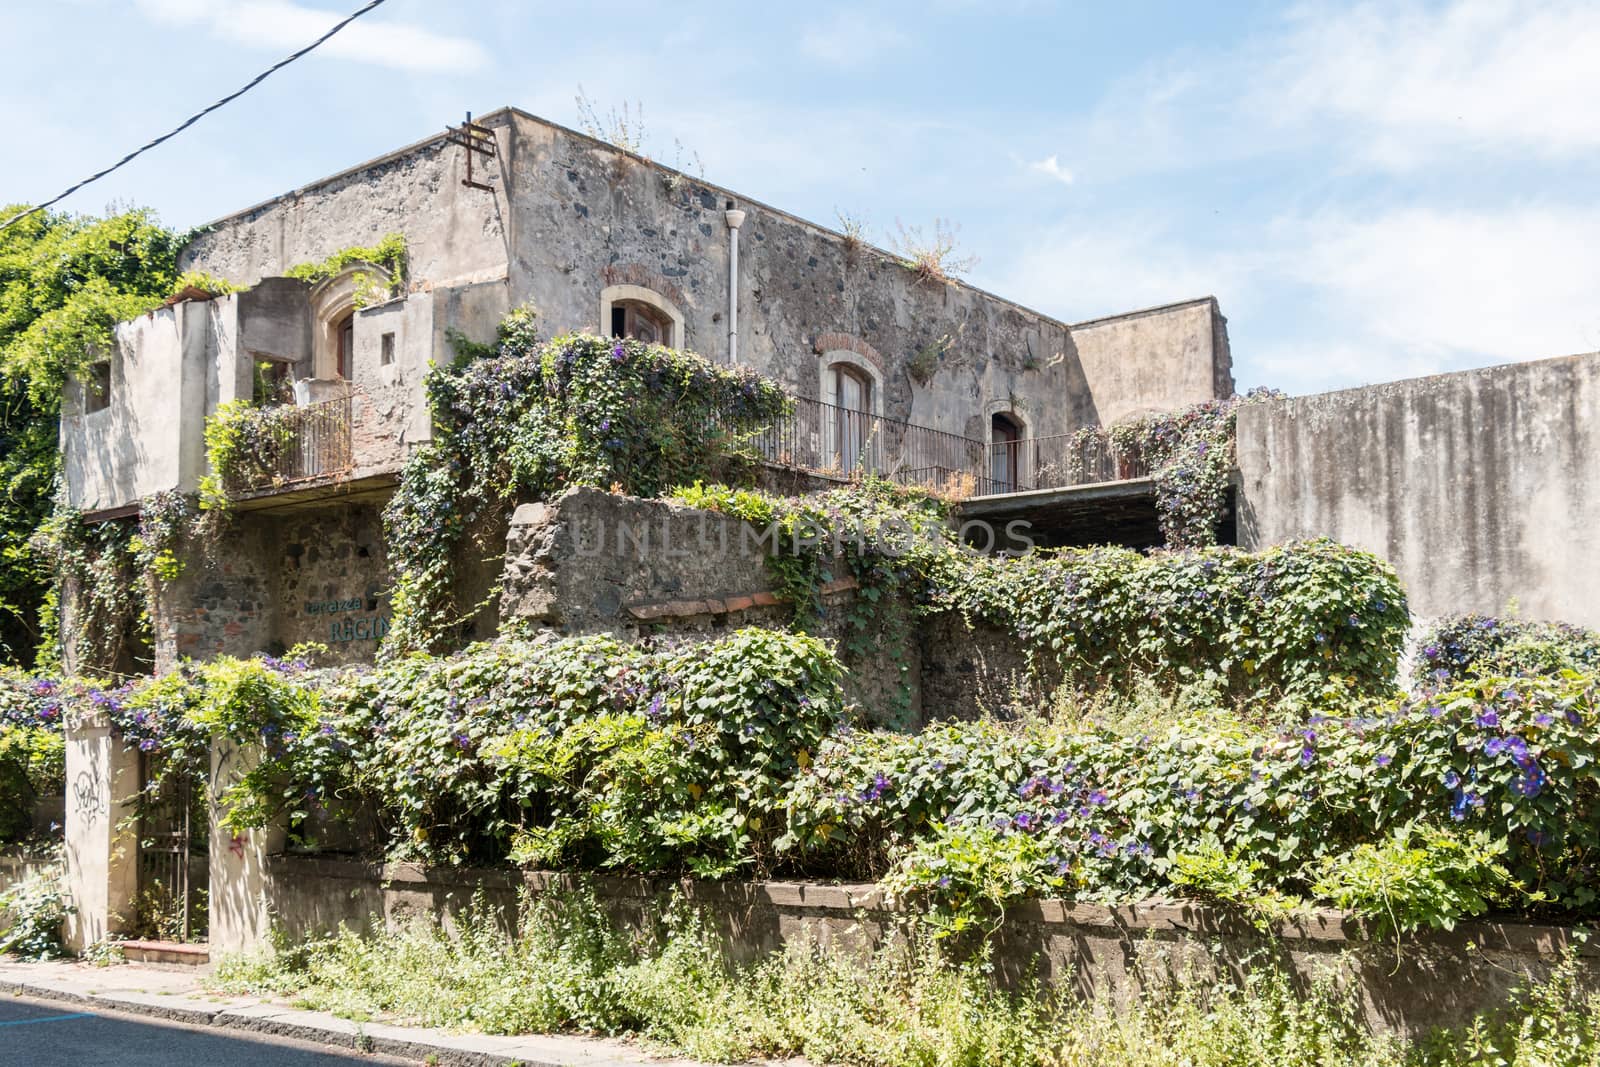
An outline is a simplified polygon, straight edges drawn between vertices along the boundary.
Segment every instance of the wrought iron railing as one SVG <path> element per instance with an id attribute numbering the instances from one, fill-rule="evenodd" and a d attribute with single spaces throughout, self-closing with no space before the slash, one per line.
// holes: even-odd
<path id="1" fill-rule="evenodd" d="M 793 398 L 792 411 L 752 437 L 752 446 L 764 461 L 850 481 L 870 473 L 907 485 L 916 485 L 963 497 L 1082 485 L 1145 477 L 1150 471 L 1141 456 L 1121 451 L 1102 435 L 1078 433 L 992 443 L 895 419 L 841 407 L 810 398 Z"/>
<path id="2" fill-rule="evenodd" d="M 791 411 L 754 436 L 752 445 L 765 461 L 851 481 L 869 473 L 905 484 L 915 484 L 954 491 L 973 478 L 983 461 L 984 444 L 964 436 L 808 398 L 794 398 Z"/>
<path id="3" fill-rule="evenodd" d="M 302 481 L 336 478 L 349 472 L 354 466 L 352 435 L 353 397 L 347 395 L 303 406 L 283 406 L 260 409 L 260 415 L 266 424 L 259 436 L 259 446 L 248 467 L 236 473 L 238 488 L 246 492 L 275 488 Z"/>

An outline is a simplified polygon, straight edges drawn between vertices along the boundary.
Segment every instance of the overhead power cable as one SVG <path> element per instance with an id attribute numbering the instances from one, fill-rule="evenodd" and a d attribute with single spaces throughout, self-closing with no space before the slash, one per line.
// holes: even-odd
<path id="1" fill-rule="evenodd" d="M 387 0 L 370 0 L 364 6 L 340 21 L 310 44 L 288 56 L 261 73 L 239 89 L 213 103 L 191 116 L 174 129 L 152 140 L 106 168 L 75 184 L 51 199 L 30 208 L 0 223 L 0 232 L 25 218 L 55 204 L 88 185 L 106 176 L 186 129 L 208 114 L 243 95 L 274 73 L 309 53 L 337 34 L 352 22 L 381 5 Z"/>

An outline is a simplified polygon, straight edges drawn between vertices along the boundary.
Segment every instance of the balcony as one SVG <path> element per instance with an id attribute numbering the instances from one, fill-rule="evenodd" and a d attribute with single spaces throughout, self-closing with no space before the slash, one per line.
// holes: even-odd
<path id="1" fill-rule="evenodd" d="M 752 438 L 753 449 L 766 462 L 848 482 L 870 473 L 904 485 L 925 488 L 957 499 L 1148 478 L 1149 470 L 1142 457 L 1122 453 L 1099 436 L 1071 434 L 995 443 L 805 398 L 793 398 L 792 411 Z"/>
<path id="2" fill-rule="evenodd" d="M 352 440 L 352 396 L 346 395 L 302 406 L 287 405 L 249 410 L 249 423 L 245 432 L 249 445 L 238 464 L 223 475 L 224 488 L 231 497 L 246 498 L 312 485 L 336 482 L 348 476 L 355 467 Z"/>

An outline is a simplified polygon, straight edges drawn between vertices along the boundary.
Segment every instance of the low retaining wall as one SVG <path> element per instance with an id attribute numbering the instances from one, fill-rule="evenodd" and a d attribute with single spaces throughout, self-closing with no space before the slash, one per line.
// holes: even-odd
<path id="1" fill-rule="evenodd" d="M 1580 931 L 1554 926 L 1507 922 L 1475 922 L 1406 941 L 1398 955 L 1394 942 L 1370 940 L 1362 926 L 1337 911 L 1315 910 L 1266 936 L 1232 914 L 1194 903 L 1156 901 L 1120 907 L 1046 900 L 1014 906 L 993 942 L 997 974 L 1013 985 L 1033 977 L 1106 1003 L 1121 1004 L 1143 987 L 1179 976 L 1219 979 L 1271 961 L 1303 983 L 1330 967 L 1358 986 L 1366 1018 L 1374 1028 L 1418 1036 L 1435 1026 L 1459 1025 L 1505 1004 L 1518 984 L 1547 976 L 1567 950 L 1576 954 L 1585 982 L 1600 989 L 1600 939 L 1586 943 Z M 908 915 L 890 906 L 877 886 L 783 882 L 720 883 L 506 871 L 432 871 L 408 864 L 377 865 L 323 858 L 276 856 L 267 861 L 265 897 L 277 927 L 294 938 L 335 930 L 340 924 L 367 930 L 374 921 L 392 925 L 412 915 L 435 916 L 447 923 L 478 894 L 512 926 L 520 893 L 562 896 L 587 886 L 619 923 L 645 924 L 675 892 L 698 906 L 734 960 L 749 961 L 792 945 L 812 943 L 860 953 L 895 939 Z"/>

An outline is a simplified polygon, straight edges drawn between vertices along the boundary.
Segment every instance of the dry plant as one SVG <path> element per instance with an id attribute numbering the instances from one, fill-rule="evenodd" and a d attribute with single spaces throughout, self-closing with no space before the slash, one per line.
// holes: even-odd
<path id="1" fill-rule="evenodd" d="M 642 102 L 635 102 L 631 107 L 625 100 L 620 111 L 613 107 L 602 115 L 593 101 L 588 97 L 580 83 L 575 99 L 582 131 L 590 137 L 606 142 L 635 155 L 644 156 L 645 132 Z"/>
<path id="2" fill-rule="evenodd" d="M 854 263 L 865 246 L 866 223 L 862 218 L 836 207 L 835 212 L 843 242 L 843 247 L 847 261 Z"/>
<path id="3" fill-rule="evenodd" d="M 935 218 L 932 237 L 927 237 L 920 226 L 907 226 L 898 220 L 892 246 L 904 266 L 915 273 L 920 282 L 948 284 L 955 276 L 971 270 L 978 262 L 977 257 L 957 254 L 957 234 L 959 227 L 945 220 Z"/>

